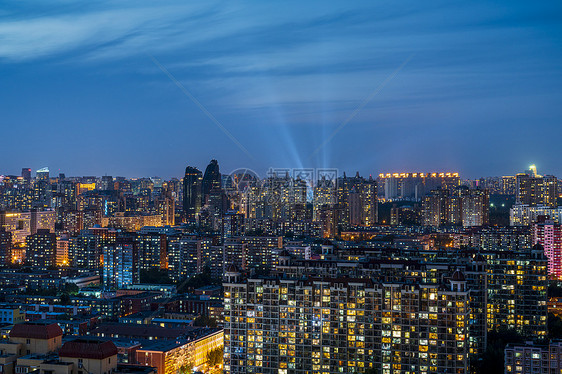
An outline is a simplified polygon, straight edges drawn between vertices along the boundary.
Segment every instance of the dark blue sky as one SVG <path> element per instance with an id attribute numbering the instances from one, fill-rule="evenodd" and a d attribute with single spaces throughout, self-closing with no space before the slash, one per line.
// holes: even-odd
<path id="1" fill-rule="evenodd" d="M 69 175 L 180 176 L 187 164 L 204 168 L 211 158 L 218 158 L 223 173 L 244 166 L 262 173 L 270 167 L 331 167 L 364 174 L 395 171 L 459 171 L 463 177 L 513 174 L 536 162 L 539 172 L 562 176 L 560 141 L 562 137 L 562 2 L 503 1 L 487 2 L 444 1 L 284 2 L 171 2 L 117 1 L 97 2 L 53 1 L 45 5 L 32 1 L 4 1 L 0 13 L 0 110 L 1 141 L 0 174 L 18 174 L 23 166 L 35 169 L 46 166 Z M 217 119 L 218 126 L 153 62 L 151 55 Z"/>

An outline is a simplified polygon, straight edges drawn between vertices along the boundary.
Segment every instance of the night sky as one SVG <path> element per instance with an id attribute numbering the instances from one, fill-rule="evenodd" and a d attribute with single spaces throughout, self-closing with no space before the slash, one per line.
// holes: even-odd
<path id="1" fill-rule="evenodd" d="M 562 121 L 562 1 L 510 1 L 480 2 L 419 0 L 410 2 L 382 1 L 293 1 L 265 2 L 160 1 L 98 2 L 54 1 L 3 1 L 0 7 L 0 174 L 19 174 L 22 167 L 50 167 L 52 174 L 91 175 L 180 177 L 188 164 L 204 169 L 211 158 L 218 159 L 222 173 L 245 166 L 262 174 L 270 167 L 329 167 L 365 175 L 399 171 L 459 171 L 462 177 L 512 175 L 535 163 L 541 173 L 562 176 Z"/>

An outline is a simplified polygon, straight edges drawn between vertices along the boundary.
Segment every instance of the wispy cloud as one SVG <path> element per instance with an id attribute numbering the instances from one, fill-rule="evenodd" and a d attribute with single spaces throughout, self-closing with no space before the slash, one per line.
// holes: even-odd
<path id="1" fill-rule="evenodd" d="M 33 116 L 14 109 L 24 101 L 52 113 L 52 129 L 56 130 L 59 122 L 82 122 L 91 102 L 97 103 L 89 122 L 114 133 L 119 125 L 124 134 L 133 122 L 139 139 L 150 133 L 150 142 L 177 142 L 177 159 L 184 157 L 183 137 L 199 136 L 192 153 L 210 152 L 223 140 L 224 153 L 231 152 L 229 140 L 212 126 L 200 126 L 208 121 L 197 109 L 188 107 L 180 94 L 146 55 L 153 55 L 218 118 L 255 154 L 286 153 L 278 139 L 288 139 L 284 146 L 306 155 L 333 131 L 366 96 L 412 52 L 417 57 L 371 102 L 333 140 L 335 149 L 339 145 L 371 142 L 386 151 L 379 129 L 387 131 L 389 136 L 401 137 L 407 128 L 411 144 L 417 144 L 423 130 L 433 142 L 445 127 L 456 130 L 485 123 L 487 131 L 494 123 L 521 123 L 534 116 L 549 123 L 550 131 L 556 131 L 553 118 L 559 113 L 562 49 L 562 3 L 513 1 L 431 2 L 358 1 L 351 3 L 327 1 L 322 4 L 298 1 L 268 2 L 245 1 L 229 2 L 144 1 L 140 0 L 88 2 L 60 0 L 43 4 L 29 0 L 6 1 L 0 11 L 0 68 L 17 74 L 0 74 L 1 83 L 14 89 L 0 91 L 0 106 L 6 123 L 33 122 Z M 178 136 L 165 137 L 153 132 L 164 123 Z M 56 96 L 46 103 L 44 92 L 52 92 L 51 84 L 57 84 Z M 56 105 L 66 100 L 77 103 L 60 111 Z M 35 78 L 43 79 L 44 90 L 39 94 Z M 10 127 L 13 136 L 21 135 L 16 125 Z M 74 78 L 79 77 L 83 85 L 77 88 Z M 353 153 L 337 155 L 352 160 Z M 109 141 L 100 134 L 99 142 Z"/>
<path id="2" fill-rule="evenodd" d="M 162 39 L 170 36 L 167 27 L 179 24 L 201 16 L 199 7 L 173 6 L 146 7 L 117 8 L 102 10 L 93 10 L 82 13 L 74 11 L 70 12 L 40 14 L 26 18 L 16 17 L 12 18 L 6 14 L 0 20 L 0 58 L 14 62 L 37 59 L 75 51 L 79 53 L 90 48 L 98 48 L 102 50 L 114 44 L 116 52 L 127 40 L 131 49 L 141 46 L 146 47 Z M 117 52 L 113 58 L 123 57 Z M 142 39 L 142 43 L 137 42 Z"/>

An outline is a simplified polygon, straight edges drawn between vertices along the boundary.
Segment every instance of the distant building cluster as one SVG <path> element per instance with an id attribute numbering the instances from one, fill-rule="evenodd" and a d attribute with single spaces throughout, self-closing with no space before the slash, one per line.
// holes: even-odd
<path id="1" fill-rule="evenodd" d="M 63 174 L 51 176 L 48 168 L 0 177 L 0 370 L 6 374 L 215 373 L 385 373 L 473 373 L 496 345 L 495 337 L 508 331 L 522 339 L 507 346 L 502 355 L 505 373 L 559 372 L 558 342 L 549 340 L 549 312 L 562 316 L 559 297 L 550 297 L 548 289 L 562 281 L 562 210 L 557 206 L 561 188 L 556 177 L 538 175 L 535 167 L 519 175 L 463 180 L 457 172 L 380 173 L 377 177 L 351 176 L 333 169 L 270 169 L 264 178 L 245 168 L 223 175 L 215 159 L 203 170 L 189 165 L 180 178 L 67 177 Z"/>

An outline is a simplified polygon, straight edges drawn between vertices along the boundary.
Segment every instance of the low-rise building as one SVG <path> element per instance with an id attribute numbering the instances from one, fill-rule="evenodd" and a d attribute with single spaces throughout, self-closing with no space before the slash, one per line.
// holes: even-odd
<path id="1" fill-rule="evenodd" d="M 59 352 L 60 361 L 74 363 L 74 368 L 71 374 L 103 374 L 112 373 L 117 367 L 117 358 L 118 350 L 114 343 L 108 340 L 104 341 L 95 339 L 85 339 L 81 338 L 66 342 L 62 347 Z"/>
<path id="2" fill-rule="evenodd" d="M 16 324 L 25 322 L 25 315 L 18 307 L 8 306 L 0 306 L 0 323 L 5 324 L 3 323 L 12 324 Z"/>
<path id="3" fill-rule="evenodd" d="M 506 346 L 504 353 L 505 374 L 518 374 L 551 373 L 560 373 L 562 369 L 562 342 L 558 341 L 554 341 L 547 345 L 538 345 L 531 342 L 521 345 L 514 345 L 510 344 Z"/>

